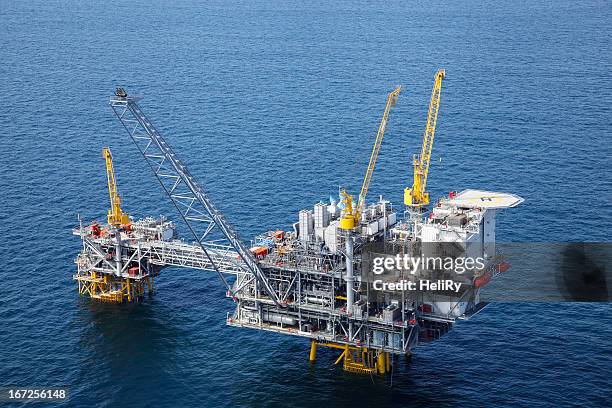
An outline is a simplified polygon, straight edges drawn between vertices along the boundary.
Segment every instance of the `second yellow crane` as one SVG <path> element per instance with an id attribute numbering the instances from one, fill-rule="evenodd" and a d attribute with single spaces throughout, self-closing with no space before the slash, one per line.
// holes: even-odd
<path id="1" fill-rule="evenodd" d="M 425 190 L 426 186 L 437 120 L 439 108 L 442 81 L 445 76 L 445 70 L 441 69 L 436 73 L 429 108 L 426 127 L 423 138 L 423 142 L 421 152 L 419 156 L 413 158 L 414 176 L 412 187 L 407 187 L 404 192 L 404 202 L 406 206 L 419 209 L 429 204 L 429 193 Z"/>

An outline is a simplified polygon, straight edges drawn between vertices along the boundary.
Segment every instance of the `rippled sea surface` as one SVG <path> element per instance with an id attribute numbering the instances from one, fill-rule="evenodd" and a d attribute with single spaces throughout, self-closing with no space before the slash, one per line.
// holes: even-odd
<path id="1" fill-rule="evenodd" d="M 322 350 L 315 366 L 308 365 L 306 340 L 225 327 L 226 312 L 233 310 L 216 275 L 185 269 L 166 269 L 158 281 L 158 294 L 140 304 L 115 306 L 93 304 L 77 295 L 72 276 L 81 242 L 70 234 L 79 213 L 87 220 L 102 219 L 108 206 L 101 147 L 111 146 L 125 208 L 136 217 L 163 214 L 178 218 L 107 105 L 117 84 L 145 97 L 141 106 L 244 237 L 277 227 L 288 228 L 300 211 L 345 185 L 358 189 L 387 93 L 400 83 L 404 87 L 392 115 L 370 194 L 383 194 L 400 205 L 404 186 L 411 181 L 410 157 L 418 150 L 435 71 L 443 66 L 446 73 L 429 186 L 434 197 L 452 189 L 475 188 L 513 192 L 527 199 L 523 205 L 499 215 L 497 232 L 499 241 L 609 241 L 612 213 L 612 165 L 611 5 L 605 1 L 510 2 L 366 1 L 261 2 L 187 1 L 0 1 L 1 178 L 0 240 L 3 263 L 0 275 L 0 386 L 69 386 L 71 397 L 68 406 L 393 406 L 602 406 L 611 395 L 612 354 L 609 304 L 495 304 L 451 332 L 444 340 L 418 348 L 411 362 L 400 361 L 391 379 L 369 378 L 346 373 L 333 366 L 335 354 Z"/>

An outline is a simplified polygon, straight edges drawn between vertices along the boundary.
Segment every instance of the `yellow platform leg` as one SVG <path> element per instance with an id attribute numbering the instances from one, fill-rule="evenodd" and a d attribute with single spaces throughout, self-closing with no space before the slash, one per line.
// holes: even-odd
<path id="1" fill-rule="evenodd" d="M 385 352 L 384 354 L 385 354 L 386 367 L 386 371 L 389 372 L 391 371 L 390 354 L 389 352 Z"/>
<path id="2" fill-rule="evenodd" d="M 310 362 L 314 362 L 316 360 L 317 346 L 316 342 L 314 341 L 311 342 L 311 347 L 309 359 Z"/>
<path id="3" fill-rule="evenodd" d="M 380 374 L 385 374 L 386 363 L 385 354 L 384 352 L 379 352 L 378 357 L 377 366 L 379 375 Z"/>

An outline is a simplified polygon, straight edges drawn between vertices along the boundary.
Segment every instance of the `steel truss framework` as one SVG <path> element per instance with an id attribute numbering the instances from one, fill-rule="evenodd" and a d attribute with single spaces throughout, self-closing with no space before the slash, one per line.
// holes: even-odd
<path id="1" fill-rule="evenodd" d="M 109 238 L 99 238 L 93 239 L 85 234 L 84 230 L 76 229 L 73 234 L 81 236 L 86 250 L 82 253 L 87 254 L 87 269 L 102 272 L 109 271 L 118 276 L 129 276 L 127 270 L 132 262 L 142 265 L 144 275 L 148 272 L 146 264 L 162 266 L 175 266 L 214 271 L 214 266 L 199 245 L 192 245 L 179 241 L 168 242 L 159 240 L 151 240 L 142 242 L 138 240 L 129 241 L 122 240 L 121 247 L 124 253 L 122 257 L 121 269 L 119 273 L 116 272 L 116 261 L 109 258 L 107 254 L 108 248 L 114 248 L 115 244 L 114 240 Z M 237 260 L 238 256 L 230 247 L 217 244 L 206 244 L 208 254 L 225 274 L 240 274 L 242 270 Z M 81 258 L 82 263 L 86 258 Z M 145 258 L 149 263 L 144 263 Z"/>
<path id="2" fill-rule="evenodd" d="M 122 248 L 119 256 L 109 256 L 117 247 L 114 242 L 107 240 L 98 241 L 87 238 L 83 233 L 83 228 L 74 231 L 75 235 L 81 235 L 83 244 L 83 250 L 75 261 L 78 267 L 77 272 L 73 277 L 79 283 L 79 293 L 100 301 L 120 303 L 125 299 L 129 302 L 142 298 L 147 288 L 150 294 L 153 292 L 154 278 L 162 267 L 151 264 L 147 251 L 135 250 L 131 252 Z M 136 273 L 130 274 L 126 267 L 138 265 Z"/>
<path id="3" fill-rule="evenodd" d="M 219 276 L 229 293 L 234 295 L 243 285 L 236 285 L 232 288 L 223 274 L 223 269 L 209 252 L 207 241 L 215 229 L 219 230 L 227 242 L 239 256 L 241 262 L 237 263 L 243 274 L 252 276 L 270 299 L 277 305 L 281 305 L 280 299 L 270 285 L 267 277 L 252 254 L 235 231 L 207 195 L 202 187 L 179 159 L 164 139 L 137 105 L 137 98 L 116 96 L 109 101 L 112 109 L 151 168 L 160 184 L 179 212 L 209 263 Z M 238 280 L 250 280 L 245 275 Z"/>

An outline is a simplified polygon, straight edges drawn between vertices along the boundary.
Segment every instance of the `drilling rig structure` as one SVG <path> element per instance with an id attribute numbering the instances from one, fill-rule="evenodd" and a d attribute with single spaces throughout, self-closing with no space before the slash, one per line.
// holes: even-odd
<path id="1" fill-rule="evenodd" d="M 132 220 L 122 210 L 109 148 L 104 149 L 111 206 L 107 224 L 80 225 L 73 232 L 82 239 L 83 248 L 76 261 L 78 270 L 74 277 L 82 294 L 98 300 L 118 303 L 136 301 L 153 290 L 154 279 L 168 265 L 216 272 L 236 307 L 227 317 L 227 325 L 268 331 L 305 338 L 311 341 L 310 361 L 315 361 L 318 347 L 330 347 L 341 351 L 336 363 L 351 372 L 366 374 L 386 374 L 391 368 L 392 356 L 407 355 L 420 343 L 436 340 L 449 331 L 458 319 L 468 318 L 483 308 L 478 296 L 481 286 L 506 267 L 495 253 L 495 215 L 498 210 L 519 205 L 524 199 L 512 194 L 467 190 L 444 197 L 429 210 L 429 195 L 425 190 L 439 108 L 444 69 L 435 76 L 421 152 L 414 160 L 414 182 L 404 193 L 405 209 L 399 210 L 383 198 L 367 204 L 366 199 L 392 107 L 398 102 L 400 86 L 389 93 L 357 203 L 344 188 L 326 204 L 321 202 L 299 212 L 297 221 L 290 230 L 274 229 L 256 236 L 250 245 L 246 244 L 139 106 L 140 98 L 131 96 L 119 87 L 110 101 L 111 108 L 187 227 L 191 243 L 178 239 L 174 223 L 164 218 Z M 450 243 L 483 257 L 487 264 L 468 279 L 462 292 L 437 294 L 394 290 L 375 291 L 370 271 L 373 257 L 424 251 L 429 243 Z"/>

